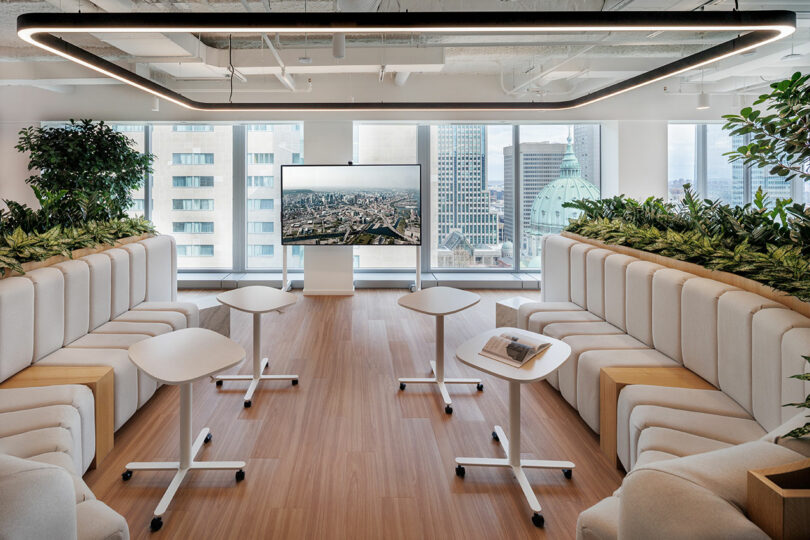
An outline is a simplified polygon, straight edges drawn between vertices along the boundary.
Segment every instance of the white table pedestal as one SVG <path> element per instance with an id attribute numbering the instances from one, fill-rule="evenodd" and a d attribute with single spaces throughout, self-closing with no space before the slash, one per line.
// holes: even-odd
<path id="1" fill-rule="evenodd" d="M 264 375 L 263 373 L 269 362 L 268 358 L 261 358 L 261 317 L 262 313 L 253 313 L 253 373 L 250 375 L 230 374 L 212 376 L 211 379 L 215 381 L 217 386 L 221 386 L 223 381 L 251 381 L 244 397 L 244 407 L 248 408 L 252 406 L 252 397 L 260 381 L 265 380 L 290 380 L 294 386 L 298 384 L 299 375 Z"/>
<path id="2" fill-rule="evenodd" d="M 446 387 L 447 384 L 476 384 L 479 391 L 483 391 L 483 385 L 481 379 L 477 378 L 444 378 L 444 315 L 436 315 L 436 360 L 430 362 L 431 369 L 435 377 L 423 378 L 399 378 L 400 390 L 404 390 L 407 383 L 418 384 L 429 383 L 438 385 L 442 397 L 445 404 L 445 412 L 452 415 L 452 402 Z"/>
<path id="3" fill-rule="evenodd" d="M 245 476 L 243 469 L 247 463 L 243 461 L 193 461 L 203 445 L 210 442 L 212 438 L 207 427 L 202 429 L 192 445 L 192 427 L 191 423 L 192 397 L 192 386 L 190 382 L 180 384 L 180 462 L 131 462 L 126 465 L 126 470 L 121 477 L 126 481 L 132 477 L 132 472 L 138 470 L 176 470 L 175 474 L 167 489 L 156 508 L 151 524 L 151 528 L 154 532 L 162 527 L 162 517 L 179 488 L 188 471 L 193 470 L 236 470 L 236 482 L 243 480 Z"/>
<path id="4" fill-rule="evenodd" d="M 509 380 L 509 439 L 500 425 L 496 425 L 492 434 L 493 439 L 499 442 L 508 458 L 489 458 L 459 457 L 455 459 L 457 476 L 464 478 L 466 466 L 506 467 L 511 469 L 519 484 L 533 513 L 532 520 L 536 526 L 543 527 L 544 519 L 541 513 L 541 506 L 524 472 L 523 468 L 561 469 L 566 478 L 571 478 L 572 472 L 575 467 L 574 463 L 569 461 L 554 461 L 521 459 L 520 442 L 520 382 Z"/>

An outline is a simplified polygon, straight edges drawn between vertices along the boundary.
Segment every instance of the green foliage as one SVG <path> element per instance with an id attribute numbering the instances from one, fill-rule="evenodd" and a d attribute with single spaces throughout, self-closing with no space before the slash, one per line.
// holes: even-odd
<path id="1" fill-rule="evenodd" d="M 683 200 L 679 203 L 669 203 L 653 198 L 640 202 L 620 196 L 601 200 L 576 200 L 563 206 L 582 210 L 582 215 L 567 226 L 568 231 L 616 245 L 622 245 L 701 265 L 710 269 L 734 273 L 765 284 L 806 301 L 810 301 L 810 211 L 790 200 L 777 200 L 770 206 L 766 193 L 758 190 L 753 204 L 733 207 L 706 199 L 700 200 L 687 183 Z"/>
<path id="2" fill-rule="evenodd" d="M 103 122 L 94 123 L 90 120 L 72 121 L 64 127 L 28 127 L 19 132 L 20 137 L 15 149 L 29 154 L 28 169 L 39 171 L 25 180 L 33 189 L 42 208 L 36 211 L 18 204 L 11 210 L 6 228 L 20 227 L 24 230 L 44 232 L 55 226 L 72 227 L 91 221 L 121 220 L 132 205 L 131 191 L 140 187 L 145 175 L 150 172 L 154 155 L 142 154 L 131 147 L 132 141 Z"/>
<path id="3" fill-rule="evenodd" d="M 10 270 L 23 273 L 22 263 L 32 261 L 41 261 L 56 255 L 70 257 L 73 250 L 84 248 L 91 248 L 100 245 L 113 245 L 117 239 L 149 233 L 154 233 L 154 228 L 150 222 L 143 218 L 124 218 L 124 219 L 101 222 L 91 221 L 77 227 L 62 227 L 57 225 L 43 232 L 25 232 L 21 227 L 2 233 L 0 237 L 0 275 L 4 275 Z"/>
<path id="4" fill-rule="evenodd" d="M 731 162 L 742 160 L 744 164 L 768 169 L 769 174 L 781 176 L 787 181 L 797 176 L 804 180 L 810 179 L 810 172 L 806 167 L 810 153 L 810 76 L 795 72 L 791 78 L 771 84 L 772 93 L 762 95 L 755 101 L 754 106 L 768 102 L 765 112 L 751 107 L 744 107 L 738 115 L 723 115 L 726 123 L 722 128 L 729 131 L 731 135 L 751 135 L 751 142 L 725 154 Z"/>
<path id="5" fill-rule="evenodd" d="M 810 434 L 810 422 L 806 422 L 803 426 L 794 429 L 784 435 L 785 437 L 800 438 L 806 435 Z M 784 404 L 784 406 L 791 406 L 801 408 L 810 409 L 810 393 L 806 397 L 804 402 Z M 810 381 L 810 373 L 805 372 L 801 374 L 793 375 L 790 378 L 806 381 Z M 803 356 L 806 362 L 810 363 L 810 356 Z"/>

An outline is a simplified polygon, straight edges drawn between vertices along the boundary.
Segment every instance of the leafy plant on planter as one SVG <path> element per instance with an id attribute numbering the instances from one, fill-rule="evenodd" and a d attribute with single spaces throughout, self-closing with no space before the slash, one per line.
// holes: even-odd
<path id="1" fill-rule="evenodd" d="M 40 261 L 55 255 L 70 256 L 72 250 L 104 244 L 113 244 L 120 238 L 154 232 L 153 224 L 142 218 L 128 218 L 126 212 L 132 204 L 131 191 L 139 187 L 145 175 L 151 171 L 152 154 L 143 155 L 132 148 L 132 141 L 102 122 L 95 123 L 89 120 L 72 121 L 67 126 L 54 128 L 32 127 L 21 130 L 17 149 L 30 155 L 29 170 L 38 170 L 38 174 L 33 174 L 25 181 L 31 186 L 41 206 L 36 210 L 15 201 L 4 200 L 8 210 L 0 209 L 0 276 L 10 269 L 23 273 L 22 264 L 29 261 Z"/>
<path id="2" fill-rule="evenodd" d="M 91 221 L 105 221 L 123 219 L 132 204 L 131 191 L 140 187 L 146 174 L 150 172 L 154 155 L 143 154 L 132 148 L 132 140 L 103 122 L 96 123 L 90 120 L 73 121 L 62 127 L 29 127 L 21 130 L 16 150 L 29 153 L 29 170 L 38 172 L 25 180 L 32 188 L 41 206 L 36 212 L 23 205 L 8 203 L 10 211 L 8 227 L 43 232 L 57 225 L 68 227 Z"/>
<path id="3" fill-rule="evenodd" d="M 753 105 L 768 104 L 764 112 L 752 107 L 745 107 L 736 115 L 723 115 L 726 123 L 722 128 L 729 131 L 731 135 L 751 135 L 751 142 L 725 154 L 731 162 L 742 160 L 744 164 L 767 169 L 770 174 L 784 177 L 786 181 L 796 177 L 806 180 L 810 179 L 810 172 L 807 167 L 810 157 L 810 81 L 810 74 L 806 75 L 796 72 L 791 78 L 771 84 L 771 93 L 761 95 Z"/>

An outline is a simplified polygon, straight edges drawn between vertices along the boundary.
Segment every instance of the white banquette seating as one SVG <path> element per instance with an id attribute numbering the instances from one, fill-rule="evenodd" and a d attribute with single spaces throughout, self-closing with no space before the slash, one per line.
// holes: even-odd
<path id="1" fill-rule="evenodd" d="M 623 388 L 618 399 L 617 449 L 620 461 L 627 471 L 711 451 L 732 451 L 734 446 L 769 437 L 772 442 L 782 423 L 795 421 L 796 409 L 782 407 L 786 403 L 804 401 L 810 385 L 788 377 L 807 369 L 802 354 L 810 354 L 810 320 L 781 304 L 738 288 L 558 235 L 543 237 L 541 302 L 524 304 L 518 311 L 518 327 L 561 339 L 571 345 L 572 355 L 553 378 L 547 379 L 595 432 L 599 432 L 599 378 L 601 368 L 609 366 L 684 366 L 716 387 L 715 391 L 635 385 Z M 607 500 L 582 515 L 578 534 L 590 538 L 615 538 L 619 502 Z M 795 461 L 803 456 L 773 444 L 766 444 L 779 452 Z M 642 476 L 631 473 L 625 481 Z M 763 458 L 762 467 L 774 464 Z"/>
<path id="2" fill-rule="evenodd" d="M 77 259 L 34 270 L 23 275 L 0 280 L 0 382 L 31 365 L 105 365 L 114 368 L 114 427 L 117 431 L 155 392 L 157 383 L 135 367 L 128 357 L 127 348 L 137 341 L 182 328 L 199 326 L 199 312 L 196 304 L 176 302 L 176 247 L 172 236 L 156 236 Z M 0 390 L 0 455 L 0 492 L 11 498 L 17 497 L 6 489 L 6 483 L 14 481 L 14 474 L 7 472 L 21 470 L 34 475 L 54 476 L 53 471 L 34 466 L 31 461 L 61 467 L 72 477 L 75 490 L 75 516 L 78 538 L 128 538 L 128 529 L 120 516 L 95 499 L 81 478 L 94 458 L 95 436 L 93 396 L 87 387 L 75 385 L 58 386 Z M 19 492 L 19 498 L 35 497 L 37 493 Z M 0 506 L 11 504 L 4 496 Z"/>

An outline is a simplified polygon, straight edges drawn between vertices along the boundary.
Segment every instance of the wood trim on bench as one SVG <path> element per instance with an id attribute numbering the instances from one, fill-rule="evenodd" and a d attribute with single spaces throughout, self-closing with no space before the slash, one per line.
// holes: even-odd
<path id="1" fill-rule="evenodd" d="M 51 386 L 55 385 L 80 384 L 88 386 L 94 394 L 95 432 L 95 456 L 89 468 L 96 468 L 112 450 L 114 445 L 114 375 L 113 368 L 109 366 L 41 366 L 33 365 L 24 369 L 0 384 L 0 389 Z"/>
<path id="2" fill-rule="evenodd" d="M 764 284 L 738 275 L 727 272 L 711 270 L 699 265 L 624 246 L 607 244 L 602 241 L 563 231 L 561 235 L 570 239 L 589 244 L 621 254 L 632 256 L 645 261 L 652 262 L 667 267 L 693 274 L 699 277 L 707 278 L 733 286 L 745 291 L 754 293 L 781 304 L 788 308 L 810 318 L 810 304 Z"/>

